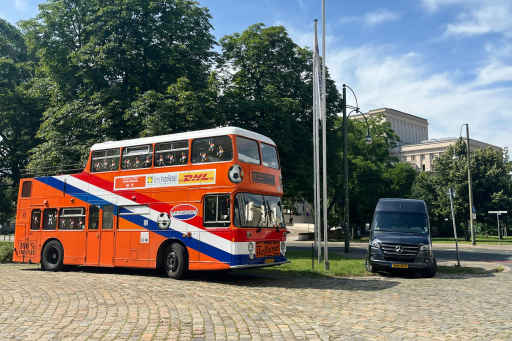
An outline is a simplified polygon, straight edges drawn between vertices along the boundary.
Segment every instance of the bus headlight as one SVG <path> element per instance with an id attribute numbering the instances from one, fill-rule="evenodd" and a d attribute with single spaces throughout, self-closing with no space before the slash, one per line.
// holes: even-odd
<path id="1" fill-rule="evenodd" d="M 254 259 L 255 253 L 255 248 L 256 250 L 255 243 L 256 242 L 249 242 L 248 245 L 248 249 L 249 257 L 250 259 Z"/>
<path id="2" fill-rule="evenodd" d="M 280 243 L 280 247 L 281 255 L 284 256 L 285 256 L 286 252 L 286 241 L 281 241 Z"/>
<path id="3" fill-rule="evenodd" d="M 236 164 L 232 166 L 231 166 L 228 172 L 228 176 L 231 182 L 235 183 L 239 183 L 242 182 L 244 176 L 242 167 Z"/>

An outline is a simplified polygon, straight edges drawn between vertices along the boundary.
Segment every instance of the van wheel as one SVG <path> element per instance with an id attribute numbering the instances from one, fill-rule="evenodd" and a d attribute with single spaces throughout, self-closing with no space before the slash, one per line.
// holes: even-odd
<path id="1" fill-rule="evenodd" d="M 431 266 L 424 270 L 424 274 L 423 272 L 424 277 L 430 278 L 434 277 L 437 271 L 437 263 L 435 257 Z"/>
<path id="2" fill-rule="evenodd" d="M 365 263 L 365 265 L 367 272 L 373 273 L 377 273 L 377 269 L 376 269 L 375 265 L 371 264 L 371 263 L 368 258 L 366 258 Z"/>
<path id="3" fill-rule="evenodd" d="M 164 267 L 166 274 L 171 278 L 178 279 L 182 279 L 187 269 L 185 249 L 182 245 L 177 243 L 172 243 L 168 248 L 165 255 L 164 263 Z"/>
<path id="4" fill-rule="evenodd" d="M 63 267 L 63 249 L 61 243 L 56 240 L 52 240 L 47 243 L 43 249 L 42 256 L 41 265 L 43 270 L 50 271 L 60 271 Z"/>

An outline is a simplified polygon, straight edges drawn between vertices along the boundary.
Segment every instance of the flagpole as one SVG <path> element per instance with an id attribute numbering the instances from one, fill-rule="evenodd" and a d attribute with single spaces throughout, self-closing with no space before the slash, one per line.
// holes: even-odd
<path id="1" fill-rule="evenodd" d="M 326 141 L 326 87 L 325 76 L 326 54 L 325 31 L 325 0 L 322 0 L 322 130 L 323 164 L 323 201 L 322 205 L 323 209 L 324 244 L 324 259 L 325 269 L 329 271 L 328 250 L 328 235 L 327 212 L 327 179 L 326 148 L 327 150 Z"/>
<path id="2" fill-rule="evenodd" d="M 321 231 L 320 201 L 320 185 L 319 162 L 319 145 L 318 141 L 319 137 L 319 126 L 320 96 L 319 63 L 317 29 L 317 21 L 315 18 L 315 34 L 313 64 L 313 123 L 314 167 L 314 210 L 315 232 L 315 246 L 317 254 L 317 262 L 320 263 L 321 259 Z"/>

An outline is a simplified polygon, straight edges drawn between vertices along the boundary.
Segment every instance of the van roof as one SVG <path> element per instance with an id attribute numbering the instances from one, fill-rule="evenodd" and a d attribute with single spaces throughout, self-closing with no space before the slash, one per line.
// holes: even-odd
<path id="1" fill-rule="evenodd" d="M 413 212 L 426 213 L 426 205 L 424 201 L 415 199 L 393 198 L 381 198 L 378 202 L 376 207 L 376 211 L 390 211 Z"/>

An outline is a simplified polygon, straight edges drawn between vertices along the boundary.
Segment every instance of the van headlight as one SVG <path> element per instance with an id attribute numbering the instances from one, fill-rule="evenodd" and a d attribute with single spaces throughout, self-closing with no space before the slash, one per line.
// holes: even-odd
<path id="1" fill-rule="evenodd" d="M 370 244 L 371 247 L 376 249 L 380 249 L 381 245 L 381 241 L 379 239 L 375 239 L 371 241 Z"/>
<path id="2" fill-rule="evenodd" d="M 420 244 L 420 251 L 428 252 L 432 251 L 431 250 L 430 244 Z"/>
<path id="3" fill-rule="evenodd" d="M 280 251 L 282 256 L 285 256 L 286 252 L 286 241 L 281 241 L 280 244 Z"/>
<path id="4" fill-rule="evenodd" d="M 254 259 L 256 246 L 255 247 L 255 242 L 249 242 L 248 245 L 248 249 L 249 257 L 250 259 Z"/>

